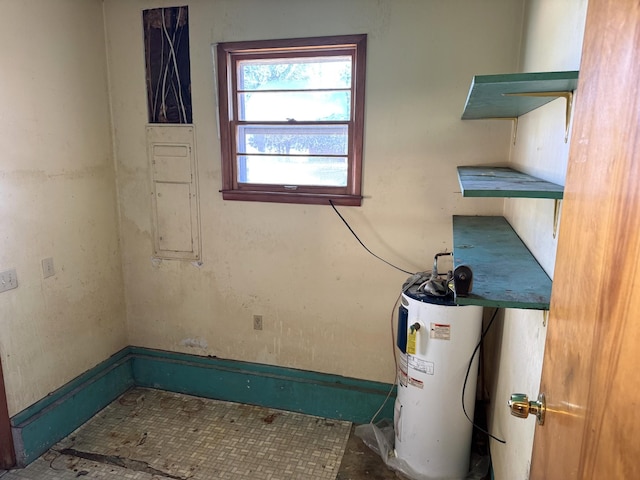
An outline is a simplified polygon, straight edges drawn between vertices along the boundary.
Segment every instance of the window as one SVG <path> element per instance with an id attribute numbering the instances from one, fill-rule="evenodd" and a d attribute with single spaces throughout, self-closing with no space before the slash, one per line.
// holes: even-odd
<path id="1" fill-rule="evenodd" d="M 338 205 L 360 205 L 363 138 L 366 35 L 222 43 L 217 46 L 219 106 L 222 158 L 222 192 L 223 199 L 296 203 L 327 203 L 331 200 Z"/>

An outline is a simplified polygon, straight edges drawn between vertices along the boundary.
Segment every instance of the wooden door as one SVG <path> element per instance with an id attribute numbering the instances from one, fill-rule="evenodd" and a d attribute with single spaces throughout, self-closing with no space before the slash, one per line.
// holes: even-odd
<path id="1" fill-rule="evenodd" d="M 544 480 L 593 479 L 631 480 L 640 478 L 640 278 L 640 2 L 636 0 L 589 0 L 580 77 L 574 112 L 574 120 L 543 370 L 540 390 L 546 394 L 548 410 L 545 425 L 536 429 L 530 478 Z"/>
<path id="2" fill-rule="evenodd" d="M 10 422 L 8 412 L 2 367 L 0 362 L 0 469 L 7 469 L 13 467 L 15 464 L 15 457 L 12 439 Z"/>

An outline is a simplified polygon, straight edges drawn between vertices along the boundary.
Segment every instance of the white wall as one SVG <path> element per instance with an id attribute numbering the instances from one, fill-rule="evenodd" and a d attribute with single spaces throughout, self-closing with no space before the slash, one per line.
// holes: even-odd
<path id="1" fill-rule="evenodd" d="M 534 418 L 521 420 L 511 416 L 505 404 L 512 393 L 523 392 L 534 398 L 538 396 L 546 334 L 542 311 L 507 310 L 502 321 L 496 324 L 491 348 L 486 350 L 493 378 L 490 382 L 491 397 L 490 430 L 496 435 L 507 440 L 506 446 L 492 440 L 491 448 L 496 480 L 519 480 L 528 478 L 536 422 Z M 520 72 L 579 70 L 587 0 L 526 0 Z M 549 104 L 524 116 L 519 119 L 516 145 L 512 148 L 511 161 L 515 168 L 556 183 L 564 184 L 569 146 L 565 141 L 565 100 L 555 100 Z M 549 275 L 553 277 L 557 243 L 553 236 L 554 200 L 510 199 L 505 202 L 505 215 Z"/>
<path id="2" fill-rule="evenodd" d="M 0 172 L 0 270 L 16 268 L 19 288 L 0 294 L 0 354 L 11 416 L 127 345 L 114 174 L 112 156 L 102 4 L 100 0 L 16 1 L 2 1 L 3 26 L 0 30 L 0 143 L 1 147 Z M 53 257 L 56 275 L 43 280 L 41 259 Z"/>
<path id="3" fill-rule="evenodd" d="M 387 382 L 394 381 L 389 316 L 405 276 L 373 258 L 360 247 L 330 207 L 221 201 L 219 141 L 216 134 L 215 91 L 211 45 L 225 41 L 364 33 L 368 36 L 363 207 L 340 210 L 372 251 L 410 271 L 429 269 L 434 253 L 451 248 L 451 214 L 495 214 L 502 210 L 502 201 L 471 202 L 460 198 L 455 166 L 462 164 L 485 163 L 508 156 L 508 122 L 463 122 L 459 119 L 473 74 L 513 71 L 517 65 L 523 2 L 508 0 L 482 1 L 342 0 L 230 0 L 181 2 L 189 5 L 193 112 L 197 134 L 203 261 L 200 267 L 181 261 L 152 262 L 150 191 L 145 142 L 146 114 L 141 10 L 176 4 L 168 1 L 105 0 L 105 7 L 113 102 L 129 338 L 134 345 L 307 369 Z M 252 330 L 252 314 L 264 315 L 264 331 Z"/>

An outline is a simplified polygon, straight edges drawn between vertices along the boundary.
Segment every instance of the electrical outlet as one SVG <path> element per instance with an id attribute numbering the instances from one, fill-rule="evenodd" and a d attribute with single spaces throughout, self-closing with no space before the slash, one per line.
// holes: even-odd
<path id="1" fill-rule="evenodd" d="M 49 258 L 43 259 L 42 262 L 43 278 L 47 278 L 53 276 L 55 273 L 53 258 Z"/>
<path id="2" fill-rule="evenodd" d="M 262 315 L 253 315 L 253 326 L 254 330 L 262 330 L 263 326 L 262 319 L 263 321 Z"/>
<path id="3" fill-rule="evenodd" d="M 2 292 L 13 289 L 17 288 L 18 284 L 16 271 L 15 269 L 11 269 L 0 273 L 0 292 Z"/>

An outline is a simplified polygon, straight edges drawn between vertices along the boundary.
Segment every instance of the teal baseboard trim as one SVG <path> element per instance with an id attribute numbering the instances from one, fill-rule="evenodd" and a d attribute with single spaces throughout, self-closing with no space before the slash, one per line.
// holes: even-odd
<path id="1" fill-rule="evenodd" d="M 24 467 L 45 452 L 58 441 L 73 431 L 127 390 L 134 386 L 134 381 L 128 352 L 122 351 L 70 382 L 12 418 L 12 432 L 16 454 L 17 466 Z"/>
<path id="2" fill-rule="evenodd" d="M 135 347 L 131 347 L 132 367 L 136 385 L 209 398 L 256 405 L 329 418 L 346 420 L 356 423 L 367 423 L 381 406 L 392 388 L 390 384 L 356 379 L 335 375 L 275 366 L 197 356 Z M 395 395 L 395 388 L 377 418 L 392 418 Z"/>
<path id="3" fill-rule="evenodd" d="M 277 366 L 199 356 L 131 346 L 122 350 L 16 415 L 11 420 L 18 466 L 26 466 L 114 400 L 134 386 L 146 387 L 208 398 L 256 405 L 358 423 L 367 423 L 387 399 L 376 419 L 392 418 L 396 392 L 390 384 Z"/>
<path id="4" fill-rule="evenodd" d="M 57 402 L 63 397 L 83 385 L 98 377 L 103 373 L 110 369 L 118 362 L 129 359 L 130 351 L 130 347 L 126 347 L 121 350 L 99 364 L 83 373 L 37 402 L 13 416 L 11 420 L 13 425 L 20 424 L 33 417 L 47 407 Z"/>

